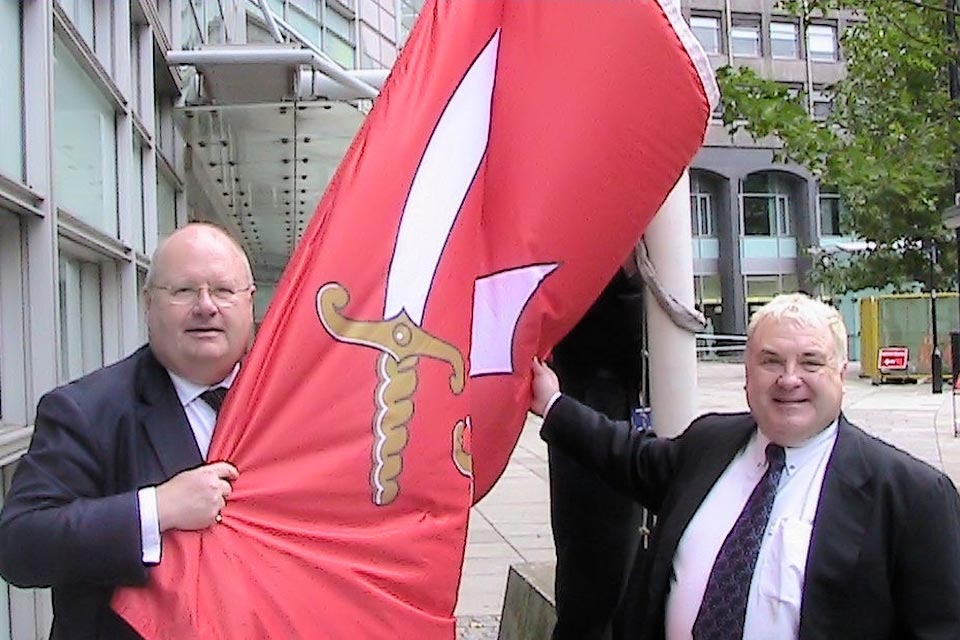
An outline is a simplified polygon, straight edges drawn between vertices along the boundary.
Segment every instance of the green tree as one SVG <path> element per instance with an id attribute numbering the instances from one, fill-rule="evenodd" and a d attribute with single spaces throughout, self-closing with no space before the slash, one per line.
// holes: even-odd
<path id="1" fill-rule="evenodd" d="M 825 184 L 838 188 L 845 206 L 840 221 L 846 232 L 875 244 L 875 250 L 844 258 L 820 254 L 814 261 L 814 280 L 833 293 L 876 287 L 910 288 L 929 279 L 929 254 L 924 247 L 934 238 L 940 249 L 936 280 L 938 289 L 952 286 L 956 268 L 952 234 L 941 226 L 941 212 L 953 203 L 952 168 L 955 164 L 954 145 L 960 143 L 959 106 L 950 101 L 948 91 L 948 61 L 960 53 L 945 33 L 946 11 L 905 0 L 867 0 L 856 7 L 859 20 L 840 36 L 847 77 L 832 87 L 833 111 L 827 119 L 816 119 L 807 114 L 806 94 L 792 95 L 784 85 L 760 78 L 750 68 L 724 67 L 717 73 L 724 99 L 724 122 L 731 131 L 745 130 L 758 139 L 775 134 L 784 145 L 774 153 L 779 161 L 791 160 L 808 168 Z M 854 9 L 853 4 L 844 0 L 789 0 L 783 7 L 805 20 L 831 10 Z"/>

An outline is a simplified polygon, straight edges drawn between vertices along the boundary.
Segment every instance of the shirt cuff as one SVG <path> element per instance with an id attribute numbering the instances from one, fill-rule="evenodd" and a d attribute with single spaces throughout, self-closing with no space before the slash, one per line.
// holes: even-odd
<path id="1" fill-rule="evenodd" d="M 160 562 L 161 548 L 161 542 L 156 492 L 156 487 L 146 487 L 138 490 L 138 496 L 142 552 L 142 562 L 147 565 L 155 565 Z"/>
<path id="2" fill-rule="evenodd" d="M 542 417 L 545 419 L 550 410 L 555 403 L 562 395 L 561 391 L 556 391 L 550 398 L 546 403 Z"/>

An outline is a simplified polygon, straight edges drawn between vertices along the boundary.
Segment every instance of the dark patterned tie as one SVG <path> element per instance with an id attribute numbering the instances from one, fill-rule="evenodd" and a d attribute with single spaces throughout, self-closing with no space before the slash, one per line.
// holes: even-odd
<path id="1" fill-rule="evenodd" d="M 766 449 L 768 468 L 752 492 L 738 518 L 721 546 L 707 582 L 703 600 L 692 630 L 694 640 L 729 640 L 742 637 L 749 590 L 759 550 L 772 508 L 778 484 L 784 467 L 785 453 L 783 447 L 770 443 Z"/>
<path id="2" fill-rule="evenodd" d="M 226 396 L 229 388 L 219 387 L 208 389 L 201 394 L 200 398 L 205 402 L 218 414 Z"/>

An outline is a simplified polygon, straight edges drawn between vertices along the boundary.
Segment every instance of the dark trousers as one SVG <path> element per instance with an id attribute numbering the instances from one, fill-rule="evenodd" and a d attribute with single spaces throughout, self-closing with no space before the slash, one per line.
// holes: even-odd
<path id="1" fill-rule="evenodd" d="M 617 610 L 638 549 L 641 508 L 632 499 L 616 491 L 562 452 L 550 446 L 549 457 L 552 526 L 557 556 L 555 591 L 557 620 L 552 640 L 606 640 L 619 637 Z M 554 366 L 560 378 L 564 392 L 615 419 L 627 419 L 636 402 L 637 390 L 621 378 L 604 371 L 572 370 L 555 361 Z"/>

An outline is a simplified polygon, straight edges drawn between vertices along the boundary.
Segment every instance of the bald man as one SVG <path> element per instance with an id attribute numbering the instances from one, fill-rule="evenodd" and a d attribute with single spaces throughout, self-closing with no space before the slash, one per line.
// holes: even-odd
<path id="1" fill-rule="evenodd" d="M 164 532 L 175 530 L 197 530 L 215 526 L 238 472 L 229 462 L 205 462 L 220 403 L 234 379 L 253 336 L 253 279 L 248 259 L 239 245 L 221 229 L 205 224 L 191 224 L 174 232 L 155 251 L 144 290 L 149 343 L 127 358 L 49 392 L 39 402 L 32 441 L 15 474 L 0 519 L 0 575 L 19 587 L 52 587 L 54 615 L 51 639 L 139 638 L 108 606 L 116 586 L 145 584 L 150 567 L 160 563 Z"/>

